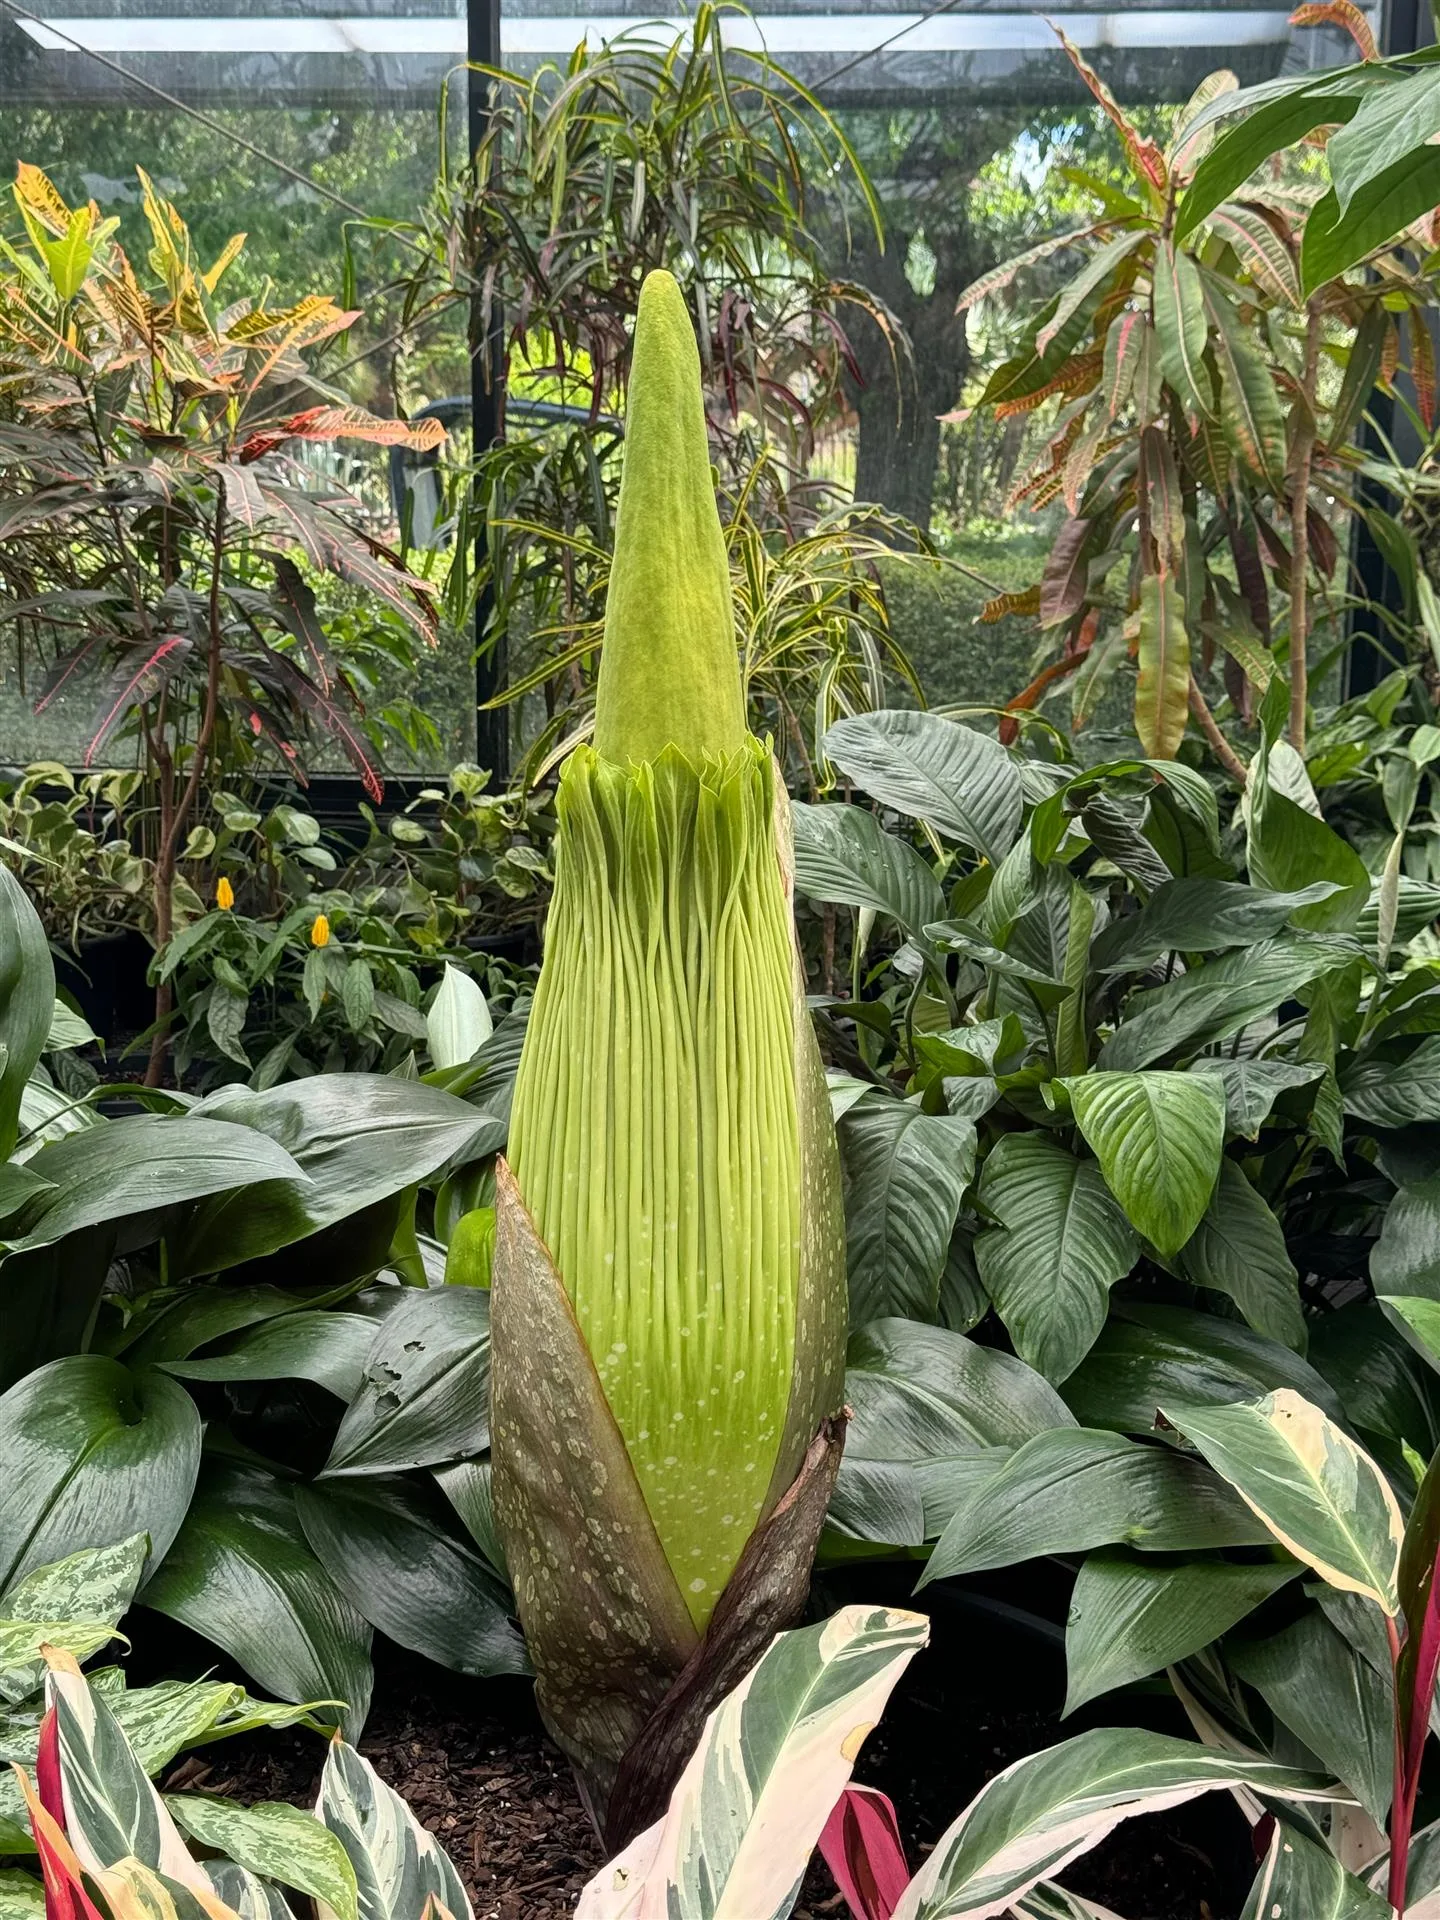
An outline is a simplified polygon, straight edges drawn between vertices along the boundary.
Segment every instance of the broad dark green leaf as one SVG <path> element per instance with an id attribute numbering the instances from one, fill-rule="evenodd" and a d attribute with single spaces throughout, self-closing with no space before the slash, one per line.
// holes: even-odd
<path id="1" fill-rule="evenodd" d="M 134 1366 L 186 1359 L 205 1346 L 245 1329 L 302 1310 L 317 1310 L 352 1296 L 358 1288 L 353 1280 L 340 1285 L 290 1289 L 264 1285 L 249 1287 L 217 1282 L 194 1282 L 151 1296 L 112 1337 L 113 1350 Z"/>
<path id="2" fill-rule="evenodd" d="M 509 1589 L 509 1577 L 504 1550 L 494 1515 L 490 1461 L 488 1457 L 460 1461 L 435 1469 L 432 1476 L 463 1523 L 467 1532 L 495 1575 Z"/>
<path id="3" fill-rule="evenodd" d="M 260 1685 L 287 1701 L 339 1700 L 347 1704 L 342 1723 L 354 1734 L 364 1722 L 371 1693 L 370 1626 L 345 1598 L 305 1541 L 291 1488 L 264 1471 L 218 1459 L 208 1464 L 184 1525 L 164 1565 L 142 1591 L 142 1602 L 222 1646 Z"/>
<path id="4" fill-rule="evenodd" d="M 340 1485 L 330 1481 L 297 1489 L 296 1507 L 310 1545 L 351 1604 L 392 1640 L 453 1670 L 470 1674 L 523 1674 L 529 1671 L 523 1639 L 509 1618 L 511 1598 L 481 1556 L 443 1523 L 448 1510 L 431 1489 L 395 1478 Z"/>
<path id="5" fill-rule="evenodd" d="M 1346 1417 L 1358 1429 L 1404 1442 L 1428 1460 L 1440 1445 L 1440 1382 L 1404 1335 L 1387 1320 L 1383 1307 L 1376 1301 L 1362 1301 L 1316 1316 L 1310 1323 L 1309 1360 L 1338 1394 Z M 1418 1302 L 1422 1306 L 1440 1315 L 1440 1303 Z"/>
<path id="6" fill-rule="evenodd" d="M 1222 133 L 1197 167 L 1187 192 L 1180 199 L 1175 225 L 1176 241 L 1183 241 L 1208 214 L 1223 203 L 1272 155 L 1294 146 L 1316 127 L 1344 121 L 1356 112 L 1360 98 L 1350 89 L 1325 92 L 1309 77 L 1295 77 L 1283 93 L 1258 106 L 1242 123 Z"/>
<path id="7" fill-rule="evenodd" d="M 1225 1109 L 1223 1090 L 1207 1077 L 1168 1072 L 1132 1073 L 1101 1071 L 1063 1081 L 1080 1131 L 1096 1156 L 1107 1185 L 1136 1229 L 1165 1256 L 1173 1255 L 1191 1236 L 1209 1204 L 1218 1177 L 1223 1150 Z"/>
<path id="8" fill-rule="evenodd" d="M 163 1214 L 169 1208 L 217 1194 L 233 1195 L 241 1209 L 261 1184 L 279 1181 L 304 1182 L 303 1172 L 282 1146 L 245 1128 L 216 1119 L 142 1114 L 114 1120 L 49 1143 L 28 1162 L 31 1172 L 51 1183 L 55 1191 L 27 1221 L 27 1232 L 9 1244 L 12 1252 L 44 1247 L 90 1226 Z"/>
<path id="9" fill-rule="evenodd" d="M 939 1534 L 960 1501 L 1002 1464 L 1008 1450 L 1052 1428 L 1074 1425 L 1066 1405 L 1042 1377 L 1011 1356 L 945 1330 L 894 1318 L 875 1322 L 851 1335 L 847 1359 L 846 1398 L 852 1410 L 836 1503 L 836 1520 L 859 1537 L 914 1546 Z"/>
<path id="10" fill-rule="evenodd" d="M 1346 1871 L 1332 1852 L 1282 1822 L 1275 1825 L 1268 1850 L 1240 1920 L 1394 1920 L 1389 1902 L 1370 1890 L 1363 1881 Z"/>
<path id="11" fill-rule="evenodd" d="M 932 872 L 915 847 L 884 831 L 873 812 L 857 806 L 838 804 L 815 806 L 792 802 L 796 888 L 814 900 L 870 908 L 895 920 L 908 933 L 915 936 L 928 923 L 942 918 L 945 900 Z"/>
<path id="12" fill-rule="evenodd" d="M 1275 1715 L 1352 1790 L 1375 1819 L 1383 1824 L 1390 1810 L 1393 1778 L 1393 1732 L 1390 1690 L 1383 1678 L 1316 1607 L 1278 1634 L 1259 1643 L 1236 1639 L 1226 1645 L 1226 1661 L 1244 1682 L 1257 1690 Z"/>
<path id="13" fill-rule="evenodd" d="M 1424 145 L 1359 186 L 1343 212 L 1333 189 L 1311 211 L 1305 225 L 1301 251 L 1302 290 L 1307 297 L 1404 233 L 1405 229 L 1440 201 L 1440 149 Z"/>
<path id="14" fill-rule="evenodd" d="M 1124 1545 L 1155 1552 L 1251 1545 L 1269 1540 L 1268 1531 L 1221 1479 L 1200 1461 L 1166 1446 L 1137 1443 L 1110 1432 L 1059 1426 L 1026 1441 L 955 1508 L 920 1582 L 987 1570 L 1047 1555 L 1072 1554 L 1104 1546 Z"/>
<path id="15" fill-rule="evenodd" d="M 487 1290 L 457 1287 L 409 1290 L 385 1319 L 365 1362 L 360 1386 L 343 1419 L 323 1471 L 326 1477 L 383 1473 L 436 1465 L 482 1453 L 489 1444 L 490 1302 Z"/>
<path id="16" fill-rule="evenodd" d="M 436 1087 L 383 1075 L 325 1074 L 257 1093 L 243 1086 L 230 1085 L 207 1097 L 193 1114 L 251 1129 L 252 1148 L 266 1136 L 292 1156 L 304 1179 L 272 1179 L 263 1190 L 230 1195 L 201 1204 L 170 1239 L 172 1277 L 224 1270 L 267 1255 L 399 1194 L 461 1157 L 479 1157 L 503 1143 L 504 1129 L 495 1119 Z"/>
<path id="17" fill-rule="evenodd" d="M 376 1322 L 360 1314 L 303 1310 L 266 1321 L 240 1334 L 220 1353 L 158 1362 L 162 1370 L 178 1378 L 195 1381 L 234 1382 L 307 1379 L 349 1403 L 360 1390 L 366 1361 L 377 1338 Z"/>
<path id="18" fill-rule="evenodd" d="M 8 1159 L 16 1144 L 22 1093 L 46 1043 L 55 1003 L 53 965 L 44 928 L 21 883 L 7 867 L 0 867 L 0 1163 Z"/>
<path id="19" fill-rule="evenodd" d="M 1160 887 L 1137 914 L 1113 921 L 1095 941 L 1091 961 L 1099 972 L 1142 971 L 1174 952 L 1209 953 L 1266 941 L 1281 931 L 1296 910 L 1329 897 L 1337 890 L 1334 882 L 1322 881 L 1291 892 L 1274 893 L 1244 884 L 1205 877 L 1172 879 Z"/>
<path id="20" fill-rule="evenodd" d="M 1206 1214 L 1177 1257 L 1181 1273 L 1194 1284 L 1231 1297 L 1251 1327 L 1301 1354 L 1306 1351 L 1307 1327 L 1301 1306 L 1297 1271 L 1290 1259 L 1280 1223 L 1235 1162 L 1226 1158 L 1221 1165 L 1220 1177 Z"/>
<path id="21" fill-rule="evenodd" d="M 1433 71 L 1415 73 L 1369 90 L 1351 121 L 1335 130 L 1326 148 L 1327 163 L 1341 213 L 1347 211 L 1355 193 L 1426 144 L 1440 131 L 1440 75 Z"/>
<path id="22" fill-rule="evenodd" d="M 1083 1424 L 1142 1434 L 1154 1431 L 1157 1408 L 1167 1399 L 1223 1405 L 1289 1385 L 1336 1418 L 1343 1417 L 1339 1398 L 1317 1371 L 1290 1350 L 1238 1322 L 1187 1309 L 1126 1303 L 1122 1312 L 1113 1312 L 1090 1355 L 1065 1384 L 1064 1399 Z"/>
<path id="23" fill-rule="evenodd" d="M 933 1317 L 950 1241 L 962 1197 L 974 1170 L 976 1131 L 973 1121 L 954 1115 L 928 1115 L 909 1102 L 869 1096 L 847 1111 L 838 1128 L 844 1181 L 851 1319 L 856 1325 L 897 1312 L 919 1319 Z"/>
<path id="24" fill-rule="evenodd" d="M 1407 1056 L 1396 1060 L 1370 1058 L 1351 1065 L 1340 1076 L 1340 1086 L 1347 1112 L 1372 1125 L 1397 1129 L 1423 1122 L 1440 1120 L 1440 1033 L 1424 1037 Z"/>
<path id="25" fill-rule="evenodd" d="M 1415 1185 L 1402 1188 L 1386 1208 L 1379 1238 L 1371 1250 L 1369 1264 L 1370 1277 L 1376 1293 L 1383 1296 L 1412 1295 L 1440 1301 L 1440 1174 Z"/>
<path id="26" fill-rule="evenodd" d="M 1257 1138 L 1280 1096 L 1297 1087 L 1310 1085 L 1326 1071 L 1320 1062 L 1300 1064 L 1268 1059 L 1211 1057 L 1207 1056 L 1193 1062 L 1189 1071 L 1211 1073 L 1220 1079 L 1225 1091 L 1227 1130 L 1252 1140 Z"/>
<path id="27" fill-rule="evenodd" d="M 908 711 L 885 711 L 845 718 L 829 730 L 823 743 L 826 754 L 863 790 L 885 805 L 926 822 L 998 863 L 1019 835 L 1024 795 L 1016 762 L 992 737 L 932 714 Z"/>
<path id="28" fill-rule="evenodd" d="M 200 1465 L 201 1426 L 192 1400 L 178 1384 L 156 1373 L 136 1374 L 112 1359 L 91 1355 L 61 1358 L 24 1377 L 0 1399 L 0 1591 L 31 1569 L 47 1566 L 85 1548 L 111 1545 L 141 1532 L 149 1535 L 153 1567 L 165 1558 L 188 1507 Z"/>
<path id="29" fill-rule="evenodd" d="M 1202 1559 L 1183 1564 L 1155 1563 L 1135 1554 L 1115 1550 L 1090 1555 L 1081 1568 L 1073 1592 L 1066 1634 L 1068 1688 L 1064 1711 L 1066 1715 L 1100 1695 L 1186 1659 L 1227 1632 L 1302 1571 L 1297 1563 L 1249 1565 Z"/>
<path id="30" fill-rule="evenodd" d="M 998 1225 L 976 1238 L 975 1256 L 982 1280 L 1022 1359 L 1053 1381 L 1062 1381 L 1086 1354 L 1104 1322 L 1111 1285 L 1130 1271 L 1140 1253 L 1137 1237 L 1094 1162 L 1081 1160 L 1040 1132 L 1004 1134 L 985 1161 L 977 1191 L 980 1206 Z"/>
<path id="31" fill-rule="evenodd" d="M 1145 1067 L 1179 1049 L 1190 1052 L 1238 1033 L 1253 1021 L 1273 1013 L 1277 1005 L 1327 971 L 1354 961 L 1354 953 L 1339 942 L 1280 936 L 1243 950 L 1222 955 L 1159 987 L 1132 994 L 1126 1002 L 1121 1025 L 1100 1050 L 1099 1064 L 1107 1070 L 1129 1071 Z"/>
<path id="32" fill-rule="evenodd" d="M 1361 857 L 1331 827 L 1277 789 L 1268 778 L 1264 754 L 1254 762 L 1257 769 L 1249 808 L 1247 854 L 1250 879 L 1257 885 L 1276 891 L 1296 890 L 1322 880 L 1333 882 L 1339 891 L 1296 914 L 1295 925 L 1310 931 L 1348 931 L 1354 927 L 1370 898 L 1372 879 Z"/>

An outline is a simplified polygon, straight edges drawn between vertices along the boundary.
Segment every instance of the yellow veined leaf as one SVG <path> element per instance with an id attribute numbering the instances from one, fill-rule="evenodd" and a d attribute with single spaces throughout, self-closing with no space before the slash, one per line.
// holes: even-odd
<path id="1" fill-rule="evenodd" d="M 1135 727 L 1148 757 L 1173 760 L 1187 725 L 1190 669 L 1190 653 L 1182 599 L 1172 574 L 1165 571 L 1148 575 L 1141 582 L 1140 603 L 1133 621 L 1139 671 L 1135 699 Z"/>
<path id="2" fill-rule="evenodd" d="M 1214 127 L 1202 128 L 1187 145 L 1184 138 L 1186 130 L 1199 114 L 1216 99 L 1239 90 L 1239 79 L 1231 70 L 1222 68 L 1211 73 L 1202 80 L 1178 116 L 1174 135 L 1166 157 L 1173 173 L 1177 166 L 1177 155 L 1185 148 L 1183 166 L 1186 177 L 1193 174 L 1195 168 L 1208 151 L 1215 137 Z"/>
<path id="3" fill-rule="evenodd" d="M 1284 420 L 1273 376 L 1251 343 L 1231 303 L 1213 280 L 1207 278 L 1203 295 L 1205 308 L 1214 324 L 1216 358 L 1221 378 L 1220 418 L 1230 445 L 1243 466 L 1254 476 L 1269 485 L 1277 485 L 1285 466 L 1285 435 Z"/>
<path id="4" fill-rule="evenodd" d="M 1298 268 L 1291 250 L 1261 211 L 1241 203 L 1231 202 L 1221 206 L 1209 215 L 1206 223 L 1212 232 L 1227 242 L 1234 251 L 1241 266 L 1260 290 L 1283 306 L 1298 310 L 1301 304 Z"/>
<path id="5" fill-rule="evenodd" d="M 1328 25 L 1339 27 L 1350 35 L 1363 61 L 1376 61 L 1379 55 L 1370 20 L 1352 0 L 1306 0 L 1290 16 L 1291 26 Z"/>
<path id="6" fill-rule="evenodd" d="M 1203 364 L 1208 328 L 1199 270 L 1191 257 L 1168 242 L 1156 252 L 1153 273 L 1153 312 L 1160 367 L 1186 410 L 1204 417 L 1212 411 L 1210 380 Z"/>
<path id="7" fill-rule="evenodd" d="M 1140 441 L 1140 483 L 1149 521 L 1149 532 L 1155 544 L 1161 568 L 1167 572 L 1178 570 L 1182 561 L 1185 541 L 1184 506 L 1177 467 L 1168 440 L 1161 429 L 1152 425 L 1143 428 Z"/>
<path id="8" fill-rule="evenodd" d="M 229 239 L 211 268 L 201 276 L 207 290 L 213 294 L 223 274 L 238 256 L 244 247 L 247 237 L 246 233 L 237 233 Z"/>
<path id="9" fill-rule="evenodd" d="M 29 163 L 21 162 L 17 166 L 13 191 L 16 202 L 22 214 L 37 221 L 56 238 L 63 235 L 69 226 L 71 210 L 43 170 Z"/>
<path id="10" fill-rule="evenodd" d="M 963 313 L 993 292 L 999 291 L 1010 284 L 1025 268 L 1092 237 L 1102 230 L 1104 223 L 1097 223 L 1070 233 L 1048 238 L 992 269 L 972 282 L 962 293 L 957 303 L 956 313 Z"/>
<path id="11" fill-rule="evenodd" d="M 1168 181 L 1168 170 L 1164 155 L 1154 141 L 1142 135 L 1116 101 L 1109 89 L 1085 60 L 1069 37 L 1051 22 L 1067 56 L 1088 89 L 1121 135 L 1137 181 L 1144 187 L 1155 206 L 1162 204 Z"/>
<path id="12" fill-rule="evenodd" d="M 1285 1548 L 1337 1589 L 1363 1595 L 1393 1619 L 1400 1611 L 1397 1582 L 1404 1523 L 1390 1485 L 1376 1463 L 1327 1416 L 1292 1389 L 1282 1389 L 1252 1403 L 1216 1406 L 1173 1404 L 1160 1409 L 1168 1421 L 1194 1443 L 1212 1467 L 1230 1483 Z"/>
<path id="13" fill-rule="evenodd" d="M 1006 617 L 1039 613 L 1041 588 L 1037 583 L 1022 591 L 1015 591 L 1002 594 L 986 602 L 977 618 L 981 624 L 992 624 Z"/>
<path id="14" fill-rule="evenodd" d="M 1145 314 L 1137 309 L 1127 309 L 1118 315 L 1109 328 L 1104 347 L 1101 389 L 1109 417 L 1114 420 L 1129 397 L 1135 383 L 1137 370 L 1150 324 Z"/>

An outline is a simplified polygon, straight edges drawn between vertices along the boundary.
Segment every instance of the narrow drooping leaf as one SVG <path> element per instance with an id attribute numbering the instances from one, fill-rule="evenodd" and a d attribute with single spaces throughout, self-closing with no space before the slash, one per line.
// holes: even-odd
<path id="1" fill-rule="evenodd" d="M 1183 599 L 1173 577 L 1164 571 L 1143 578 L 1135 629 L 1138 666 L 1135 706 L 1135 727 L 1146 753 L 1155 759 L 1174 759 L 1187 724 L 1190 668 L 1190 643 L 1185 628 Z"/>
<path id="2" fill-rule="evenodd" d="M 1392 1617 L 1399 1612 L 1397 1573 L 1404 1526 L 1393 1492 L 1377 1466 L 1340 1428 L 1293 1390 L 1283 1389 L 1253 1403 L 1222 1406 L 1166 1405 L 1164 1416 L 1194 1443 L 1287 1548 L 1337 1588 L 1362 1594 Z"/>
<path id="3" fill-rule="evenodd" d="M 1247 334 L 1229 299 L 1212 279 L 1205 284 L 1205 306 L 1214 326 L 1215 350 L 1220 376 L 1220 419 L 1227 438 L 1240 466 L 1262 483 L 1275 484 L 1285 465 L 1285 422 L 1273 376 Z"/>
<path id="4" fill-rule="evenodd" d="M 53 965 L 44 928 L 23 887 L 7 867 L 0 870 L 0 1161 L 7 1160 L 16 1143 L 22 1093 L 45 1045 L 55 1002 Z"/>
<path id="5" fill-rule="evenodd" d="M 1072 1596 L 1066 1634 L 1068 1687 L 1064 1711 L 1067 1715 L 1102 1694 L 1190 1657 L 1231 1629 L 1300 1572 L 1298 1565 L 1252 1565 L 1200 1559 L 1177 1565 L 1147 1561 L 1141 1556 L 1112 1550 L 1090 1555 L 1082 1565 Z"/>
<path id="6" fill-rule="evenodd" d="M 1154 323 L 1161 367 L 1186 408 L 1202 416 L 1210 414 L 1213 404 L 1208 373 L 1203 365 L 1208 329 L 1199 270 L 1188 254 L 1167 241 L 1157 249 L 1154 267 Z"/>

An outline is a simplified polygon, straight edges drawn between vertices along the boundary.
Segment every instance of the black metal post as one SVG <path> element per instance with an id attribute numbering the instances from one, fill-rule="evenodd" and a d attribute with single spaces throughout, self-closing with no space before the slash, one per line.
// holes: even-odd
<path id="1" fill-rule="evenodd" d="M 494 787 L 504 786 L 510 771 L 509 708 L 487 708 L 486 704 L 506 684 L 507 650 L 504 632 L 486 633 L 495 600 L 489 584 L 482 584 L 475 606 L 476 684 L 476 750 L 478 763 L 491 771 Z M 486 327 L 478 290 L 472 293 L 471 338 L 471 403 L 473 456 L 476 461 L 494 443 L 500 428 L 499 353 L 499 321 L 495 314 Z M 493 94 L 487 75 L 476 68 L 496 68 L 500 61 L 500 0 L 467 0 L 468 130 L 472 157 L 487 131 Z M 476 538 L 476 569 L 486 562 L 486 542 L 483 524 Z"/>
<path id="2" fill-rule="evenodd" d="M 1364 603 L 1355 607 L 1350 616 L 1344 679 L 1347 698 L 1371 691 L 1399 663 L 1398 651 L 1380 611 L 1400 612 L 1403 589 L 1361 514 L 1356 514 L 1351 533 L 1351 561 L 1357 594 Z M 1392 450 L 1401 461 L 1413 461 L 1420 453 L 1420 441 L 1410 416 L 1392 394 L 1375 389 L 1359 434 L 1362 451 L 1376 459 L 1388 459 Z M 1386 0 L 1381 27 L 1381 50 L 1387 57 L 1414 52 L 1432 39 L 1428 17 L 1419 0 Z M 1357 487 L 1359 500 L 1394 514 L 1400 503 L 1380 484 L 1364 478 Z"/>

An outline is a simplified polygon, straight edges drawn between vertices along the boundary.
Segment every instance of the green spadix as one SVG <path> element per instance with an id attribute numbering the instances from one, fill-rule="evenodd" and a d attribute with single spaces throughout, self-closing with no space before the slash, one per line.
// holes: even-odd
<path id="1" fill-rule="evenodd" d="M 844 1326 L 843 1222 L 834 1136 L 794 947 L 785 802 L 768 749 L 746 731 L 726 552 L 711 481 L 697 352 L 682 294 L 666 273 L 646 280 L 637 320 L 623 476 L 592 747 L 577 748 L 561 771 L 555 883 L 542 968 L 516 1082 L 507 1171 L 500 1179 L 494 1298 L 495 1498 L 547 1717 L 572 1755 L 604 1781 L 703 1634 L 747 1544 L 793 1483 L 817 1429 L 841 1404 Z"/>

